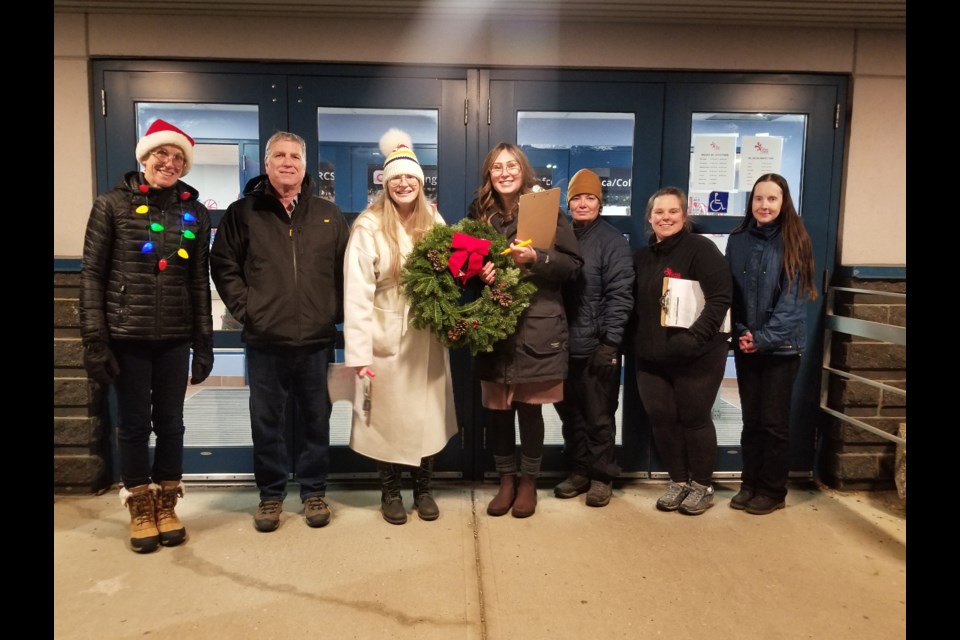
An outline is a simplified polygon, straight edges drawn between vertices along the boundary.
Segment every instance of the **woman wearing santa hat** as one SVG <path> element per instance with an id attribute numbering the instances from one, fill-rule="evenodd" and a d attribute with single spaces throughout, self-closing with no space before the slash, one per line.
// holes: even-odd
<path id="1" fill-rule="evenodd" d="M 429 329 L 417 329 L 410 324 L 410 304 L 401 287 L 401 273 L 408 254 L 433 226 L 445 222 L 423 193 L 424 173 L 415 154 L 409 134 L 393 128 L 382 136 L 379 145 L 384 157 L 383 188 L 375 200 L 353 223 L 344 261 L 344 322 L 345 362 L 371 391 L 369 408 L 353 414 L 350 448 L 377 461 L 382 488 L 381 510 L 384 519 L 391 524 L 404 524 L 408 517 L 401 498 L 401 474 L 404 467 L 411 469 L 414 505 L 421 519 L 430 521 L 439 518 L 439 509 L 431 491 L 433 458 L 457 431 L 448 352 Z"/>
<path id="2" fill-rule="evenodd" d="M 110 191 L 97 197 L 91 211 L 84 239 L 80 311 L 84 364 L 89 376 L 104 386 L 114 384 L 117 393 L 119 417 L 118 431 L 122 502 L 131 514 L 130 541 L 134 551 L 143 553 L 184 542 L 187 533 L 175 510 L 178 498 L 183 496 L 182 471 L 184 423 L 183 412 L 191 347 L 193 351 L 191 384 L 199 384 L 209 375 L 213 365 L 211 301 L 209 282 L 210 220 L 196 190 L 179 179 L 187 175 L 193 162 L 194 140 L 174 125 L 157 118 L 136 145 L 136 156 L 144 170 L 130 172 Z M 152 466 L 148 444 L 151 432 L 157 436 Z"/>

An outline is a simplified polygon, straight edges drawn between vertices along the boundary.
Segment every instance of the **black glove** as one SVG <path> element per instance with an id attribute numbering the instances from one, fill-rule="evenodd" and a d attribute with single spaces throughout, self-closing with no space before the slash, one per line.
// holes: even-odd
<path id="1" fill-rule="evenodd" d="M 591 355 L 588 367 L 589 372 L 595 376 L 598 380 L 605 381 L 610 379 L 615 372 L 620 356 L 618 347 L 603 343 L 600 343 Z"/>
<path id="2" fill-rule="evenodd" d="M 194 385 L 202 383 L 210 374 L 212 370 L 214 362 L 214 354 L 212 341 L 208 339 L 203 339 L 193 343 L 193 355 L 191 377 L 190 383 Z"/>
<path id="3" fill-rule="evenodd" d="M 120 370 L 119 366 L 109 346 L 105 342 L 97 340 L 87 343 L 84 347 L 83 363 L 89 377 L 104 386 L 112 384 Z"/>

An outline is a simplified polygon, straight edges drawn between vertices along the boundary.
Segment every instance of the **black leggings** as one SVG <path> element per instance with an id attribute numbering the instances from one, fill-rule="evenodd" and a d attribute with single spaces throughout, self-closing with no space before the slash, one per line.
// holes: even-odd
<path id="1" fill-rule="evenodd" d="M 710 485 L 717 455 L 716 429 L 712 419 L 712 408 L 722 381 L 728 349 L 728 342 L 720 342 L 700 357 L 679 365 L 638 368 L 636 373 L 639 394 L 650 421 L 658 453 L 672 481 L 684 484 L 691 479 L 702 485 Z"/>
<path id="2" fill-rule="evenodd" d="M 488 434 L 490 445 L 494 455 L 505 456 L 514 455 L 515 451 L 515 413 L 518 417 L 522 455 L 531 458 L 538 458 L 542 456 L 544 441 L 544 424 L 541 405 L 513 402 L 513 409 L 507 410 L 490 410 L 491 416 L 490 430 Z"/>

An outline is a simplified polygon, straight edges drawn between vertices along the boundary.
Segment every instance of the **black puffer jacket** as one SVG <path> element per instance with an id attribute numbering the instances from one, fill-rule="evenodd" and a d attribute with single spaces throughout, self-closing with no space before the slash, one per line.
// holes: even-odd
<path id="1" fill-rule="evenodd" d="M 598 218 L 584 227 L 574 222 L 574 229 L 584 264 L 575 282 L 565 286 L 564 295 L 570 330 L 570 357 L 586 357 L 592 354 L 600 342 L 620 348 L 633 306 L 633 285 L 635 277 L 630 247 L 622 233 L 605 220 Z"/>
<path id="2" fill-rule="evenodd" d="M 572 227 L 562 212 L 558 210 L 556 238 L 554 248 L 547 250 L 537 250 L 538 259 L 534 264 L 524 266 L 537 289 L 528 308 L 524 311 L 513 334 L 495 344 L 492 352 L 478 354 L 476 358 L 476 371 L 480 379 L 508 384 L 566 379 L 568 366 L 568 329 L 561 290 L 564 283 L 576 277 L 583 263 Z M 495 214 L 490 221 L 493 227 L 511 241 L 516 239 L 517 218 L 506 224 L 500 214 Z M 475 201 L 470 208 L 470 217 L 475 217 Z"/>
<path id="3" fill-rule="evenodd" d="M 242 339 L 247 343 L 291 347 L 334 344 L 338 334 L 336 324 L 343 320 L 343 262 L 349 231 L 346 220 L 336 205 L 313 194 L 309 175 L 303 180 L 297 206 L 289 217 L 278 198 L 272 192 L 266 174 L 250 180 L 244 189 L 244 197 L 229 206 L 217 231 L 211 256 L 212 276 L 218 292 L 231 313 L 243 326 Z"/>
<path id="4" fill-rule="evenodd" d="M 140 185 L 147 185 L 140 172 L 129 172 L 112 190 L 96 198 L 87 225 L 83 253 L 80 314 L 83 342 L 119 340 L 210 340 L 212 336 L 211 297 L 209 274 L 210 221 L 206 208 L 197 201 L 198 191 L 181 181 L 167 189 L 148 188 L 142 193 Z M 141 251 L 148 240 L 154 244 L 152 252 Z M 160 224 L 164 231 L 150 231 L 151 224 Z M 191 213 L 196 221 L 184 221 L 184 213 Z M 158 265 L 161 259 L 166 259 L 166 268 L 161 270 Z M 138 213 L 137 208 L 147 205 L 148 212 Z M 178 250 L 186 251 L 187 259 L 178 254 Z"/>

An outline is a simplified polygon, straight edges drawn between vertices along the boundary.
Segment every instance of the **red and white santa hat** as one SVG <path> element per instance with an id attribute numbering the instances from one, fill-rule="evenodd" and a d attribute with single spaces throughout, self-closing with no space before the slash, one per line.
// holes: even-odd
<path id="1" fill-rule="evenodd" d="M 168 144 L 177 146 L 183 152 L 185 160 L 181 177 L 185 177 L 192 166 L 193 156 L 193 151 L 195 143 L 194 139 L 175 126 L 161 119 L 157 119 L 151 124 L 146 133 L 139 141 L 136 147 L 136 156 L 139 163 L 144 163 L 151 152 L 160 147 Z"/>

